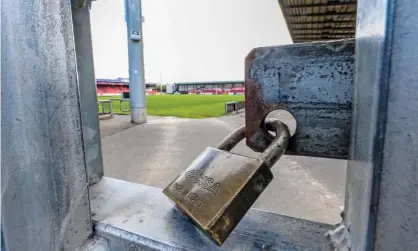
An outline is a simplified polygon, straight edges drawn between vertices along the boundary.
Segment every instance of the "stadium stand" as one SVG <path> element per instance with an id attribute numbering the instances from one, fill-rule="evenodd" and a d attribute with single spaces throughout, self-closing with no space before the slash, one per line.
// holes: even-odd
<path id="1" fill-rule="evenodd" d="M 127 80 L 120 78 L 116 79 L 96 79 L 96 84 L 97 94 L 100 95 L 110 95 L 108 96 L 115 95 L 120 95 L 121 92 L 129 92 L 129 83 Z"/>
<path id="2" fill-rule="evenodd" d="M 123 92 L 129 92 L 129 83 L 128 79 L 120 78 L 116 78 L 118 79 L 96 79 L 96 86 L 97 94 L 101 96 L 114 96 L 119 95 Z M 146 85 L 147 89 L 146 91 L 146 95 L 155 95 L 160 94 L 155 90 L 152 89 L 155 88 L 156 84 L 151 83 L 147 83 Z"/>

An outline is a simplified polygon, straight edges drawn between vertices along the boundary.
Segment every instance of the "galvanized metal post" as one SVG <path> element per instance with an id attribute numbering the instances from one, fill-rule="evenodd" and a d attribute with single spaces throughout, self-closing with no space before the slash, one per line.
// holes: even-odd
<path id="1" fill-rule="evenodd" d="M 142 23 L 141 0 L 125 0 L 125 11 L 127 27 L 128 52 L 129 54 L 129 79 L 130 95 L 131 117 L 131 122 L 139 124 L 146 123 L 147 119 L 146 107 L 145 88 L 144 63 L 142 28 Z"/>
<path id="2" fill-rule="evenodd" d="M 414 0 L 358 0 L 356 40 L 356 84 L 355 88 L 351 145 L 347 175 L 346 206 L 344 217 L 344 223 L 348 228 L 351 236 L 352 250 L 370 250 L 389 251 L 398 250 L 416 250 L 418 246 L 418 114 L 418 73 L 416 69 L 418 62 L 418 30 L 415 26 L 418 22 L 418 2 Z"/>
<path id="3" fill-rule="evenodd" d="M 80 98 L 80 104 L 85 152 L 87 171 L 89 184 L 93 184 L 99 181 L 103 176 L 103 165 L 101 145 L 99 117 L 98 116 L 97 96 L 93 54 L 91 29 L 90 16 L 91 1 L 81 5 L 78 1 L 72 5 L 72 13 L 77 64 Z"/>
<path id="4" fill-rule="evenodd" d="M 81 124 L 75 49 L 73 35 L 70 1 L 65 0 L 55 1 L 35 1 L 18 0 L 1 2 L 1 94 L 1 153 L 2 227 L 6 250 L 74 250 L 92 234 L 92 228 L 88 194 L 88 187 Z"/>

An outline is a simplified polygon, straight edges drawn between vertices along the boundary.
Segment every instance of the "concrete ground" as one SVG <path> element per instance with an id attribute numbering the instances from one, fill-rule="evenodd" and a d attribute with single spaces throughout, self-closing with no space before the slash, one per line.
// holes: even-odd
<path id="1" fill-rule="evenodd" d="M 244 113 L 227 116 L 219 118 L 197 119 L 184 119 L 168 117 L 157 117 L 149 116 L 147 124 L 134 126 L 130 124 L 130 116 L 115 116 L 112 120 L 101 120 L 101 130 L 105 175 L 110 177 L 148 185 L 163 188 L 182 171 L 186 168 L 199 153 L 208 146 L 215 146 L 227 135 L 237 127 L 244 124 Z M 314 158 L 295 156 L 283 156 L 272 169 L 274 176 L 273 180 L 255 204 L 255 208 L 310 220 L 328 223 L 337 223 L 340 219 L 340 213 L 343 209 L 346 167 L 346 161 L 331 159 Z M 258 153 L 252 152 L 242 141 L 232 152 L 255 157 Z M 281 119 L 291 124 L 291 117 L 281 114 Z"/>

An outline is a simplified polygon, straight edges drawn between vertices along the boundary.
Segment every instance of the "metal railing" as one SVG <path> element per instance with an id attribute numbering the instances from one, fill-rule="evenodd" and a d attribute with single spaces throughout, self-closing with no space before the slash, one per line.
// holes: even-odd
<path id="1" fill-rule="evenodd" d="M 113 117 L 113 113 L 112 100 L 98 100 L 98 111 L 99 115 L 110 115 L 110 117 Z"/>
<path id="2" fill-rule="evenodd" d="M 225 115 L 229 114 L 233 112 L 237 112 L 245 108 L 245 101 L 233 101 L 231 102 L 226 102 L 225 105 Z"/>
<path id="3" fill-rule="evenodd" d="M 128 98 L 112 98 L 109 100 L 114 101 L 119 101 L 119 105 L 121 113 L 122 112 L 130 112 L 130 99 Z"/>

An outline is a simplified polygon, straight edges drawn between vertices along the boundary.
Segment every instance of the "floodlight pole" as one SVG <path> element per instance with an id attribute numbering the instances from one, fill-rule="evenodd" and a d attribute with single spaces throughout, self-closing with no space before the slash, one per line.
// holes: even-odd
<path id="1" fill-rule="evenodd" d="M 142 23 L 141 0 L 125 0 L 125 20 L 127 24 L 128 55 L 129 59 L 129 81 L 130 95 L 131 117 L 131 123 L 142 124 L 147 122 L 145 87 L 144 62 L 142 28 Z"/>

